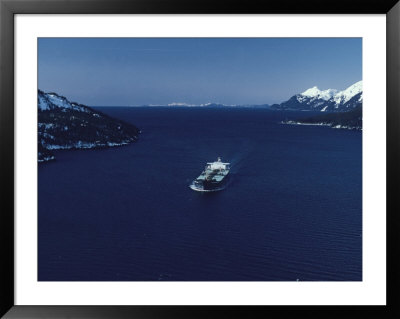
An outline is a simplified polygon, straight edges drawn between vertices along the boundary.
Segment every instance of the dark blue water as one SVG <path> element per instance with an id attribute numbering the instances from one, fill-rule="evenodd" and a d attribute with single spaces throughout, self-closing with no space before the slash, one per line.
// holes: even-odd
<path id="1" fill-rule="evenodd" d="M 100 150 L 60 151 L 56 153 L 57 161 L 39 165 L 38 260 L 38 279 L 45 281 L 155 281 L 159 280 L 182 281 L 355 281 L 362 280 L 362 134 L 358 132 L 311 126 L 294 126 L 277 124 L 281 119 L 298 117 L 299 113 L 283 113 L 259 109 L 135 108 L 101 108 L 103 112 L 135 124 L 142 130 L 139 141 L 128 146 Z M 227 189 L 214 193 L 200 193 L 192 190 L 187 186 L 201 172 L 206 162 L 215 160 L 219 156 L 232 164 L 232 177 Z"/>

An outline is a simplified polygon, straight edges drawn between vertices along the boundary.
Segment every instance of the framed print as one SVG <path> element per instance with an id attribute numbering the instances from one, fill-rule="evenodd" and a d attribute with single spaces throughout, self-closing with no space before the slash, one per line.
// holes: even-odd
<path id="1" fill-rule="evenodd" d="M 353 1 L 317 4 L 311 1 L 287 3 L 232 5 L 228 8 L 218 3 L 186 3 L 179 1 L 16 1 L 1 1 L 1 140 L 3 253 L 1 275 L 1 314 L 6 317 L 188 317 L 229 316 L 238 311 L 246 316 L 303 317 L 327 315 L 349 317 L 373 313 L 382 318 L 394 317 L 400 311 L 395 301 L 398 266 L 394 245 L 397 241 L 396 194 L 398 151 L 399 24 L 400 6 L 395 0 L 382 3 Z"/>

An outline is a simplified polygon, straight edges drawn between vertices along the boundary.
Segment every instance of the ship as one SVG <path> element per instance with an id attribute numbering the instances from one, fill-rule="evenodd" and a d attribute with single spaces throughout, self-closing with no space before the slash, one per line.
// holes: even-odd
<path id="1" fill-rule="evenodd" d="M 205 168 L 198 178 L 196 178 L 189 187 L 193 190 L 203 192 L 210 192 L 222 190 L 226 185 L 229 175 L 230 167 L 230 163 L 226 163 L 222 162 L 220 157 L 218 157 L 217 161 L 213 162 L 207 163 Z"/>

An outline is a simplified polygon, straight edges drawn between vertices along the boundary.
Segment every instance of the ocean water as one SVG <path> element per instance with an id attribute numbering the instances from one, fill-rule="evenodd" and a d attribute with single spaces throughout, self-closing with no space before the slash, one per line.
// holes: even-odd
<path id="1" fill-rule="evenodd" d="M 103 112 L 134 124 L 142 130 L 139 141 L 128 146 L 99 150 L 56 151 L 56 161 L 38 165 L 38 281 L 297 281 L 362 281 L 362 132 L 314 126 L 295 126 L 278 124 L 282 120 L 300 117 L 301 113 L 268 111 L 264 109 L 156 108 L 98 108 Z M 226 189 L 213 193 L 199 193 L 190 189 L 189 184 L 200 174 L 206 162 L 216 160 L 218 156 L 232 164 L 231 179 Z"/>

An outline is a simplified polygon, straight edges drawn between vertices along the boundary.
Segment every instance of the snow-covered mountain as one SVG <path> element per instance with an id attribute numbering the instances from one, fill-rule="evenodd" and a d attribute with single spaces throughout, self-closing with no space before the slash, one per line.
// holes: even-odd
<path id="1" fill-rule="evenodd" d="M 336 89 L 319 90 L 316 86 L 306 90 L 302 93 L 297 94 L 293 96 L 288 100 L 280 104 L 275 104 L 271 106 L 271 109 L 282 110 L 293 110 L 310 111 L 310 110 L 326 112 L 343 112 L 352 110 L 362 105 L 363 98 L 362 85 L 362 81 L 359 81 L 342 91 L 334 90 Z"/>
<path id="2" fill-rule="evenodd" d="M 44 93 L 38 89 L 38 161 L 41 162 L 55 159 L 52 150 L 57 149 L 101 148 L 129 144 L 137 139 L 139 131 L 134 125 L 112 118 L 105 114 L 84 105 L 69 101 L 68 99 L 55 93 Z"/>

